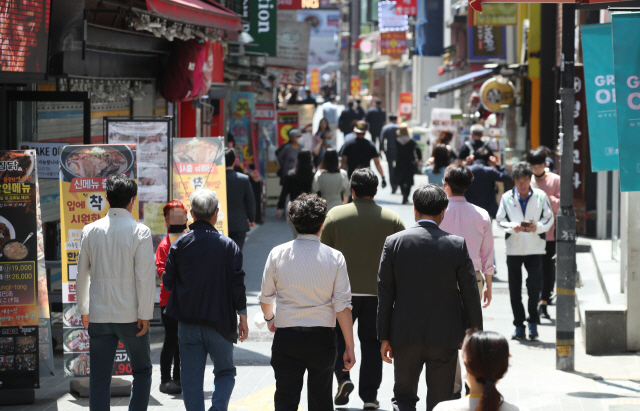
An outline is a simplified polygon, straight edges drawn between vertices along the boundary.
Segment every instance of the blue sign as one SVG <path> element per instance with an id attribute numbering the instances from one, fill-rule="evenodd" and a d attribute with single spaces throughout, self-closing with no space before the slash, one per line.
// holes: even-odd
<path id="1" fill-rule="evenodd" d="M 614 62 L 614 75 L 617 80 L 615 85 L 616 97 L 617 121 L 621 192 L 640 191 L 640 137 L 640 86 L 640 49 L 632 39 L 640 38 L 640 13 L 635 13 L 613 14 L 612 21 L 613 52 Z"/>
<path id="2" fill-rule="evenodd" d="M 581 25 L 582 38 L 588 125 L 589 129 L 589 140 L 592 172 L 618 170 L 619 166 L 618 157 L 618 141 L 616 115 L 616 100 L 611 23 L 604 24 Z"/>
<path id="3" fill-rule="evenodd" d="M 341 39 L 341 50 L 347 50 L 348 43 L 348 39 L 344 37 L 342 38 Z"/>
<path id="4" fill-rule="evenodd" d="M 234 140 L 236 146 L 245 146 L 249 144 L 250 120 L 246 118 L 238 118 L 230 120 L 229 129 L 230 134 L 233 136 Z"/>

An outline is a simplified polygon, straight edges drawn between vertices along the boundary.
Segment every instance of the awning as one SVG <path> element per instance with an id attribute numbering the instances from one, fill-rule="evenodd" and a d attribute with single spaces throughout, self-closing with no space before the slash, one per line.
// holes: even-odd
<path id="1" fill-rule="evenodd" d="M 237 39 L 238 34 L 242 29 L 240 16 L 228 9 L 220 5 L 216 5 L 200 0 L 146 0 L 147 7 L 149 10 L 167 17 L 171 19 L 192 24 L 196 26 L 208 27 L 227 31 L 228 38 L 231 40 Z"/>
<path id="2" fill-rule="evenodd" d="M 475 71 L 433 86 L 429 87 L 427 92 L 429 98 L 435 98 L 440 94 L 444 94 L 461 88 L 468 85 L 472 85 L 481 82 L 494 75 L 493 69 L 484 69 L 486 70 Z"/>

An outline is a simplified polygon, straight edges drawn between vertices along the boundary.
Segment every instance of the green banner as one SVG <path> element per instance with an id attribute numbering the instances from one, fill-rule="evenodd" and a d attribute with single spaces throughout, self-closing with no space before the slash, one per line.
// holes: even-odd
<path id="1" fill-rule="evenodd" d="M 251 2 L 249 13 L 250 18 L 249 33 L 252 36 L 257 47 L 251 47 L 247 49 L 253 52 L 260 52 L 265 53 L 272 57 L 276 57 L 277 37 L 277 0 L 257 0 Z"/>

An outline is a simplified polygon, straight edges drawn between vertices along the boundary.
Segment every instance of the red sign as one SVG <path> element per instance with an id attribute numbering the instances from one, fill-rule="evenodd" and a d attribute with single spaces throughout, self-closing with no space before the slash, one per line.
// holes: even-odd
<path id="1" fill-rule="evenodd" d="M 311 9 L 316 9 L 320 8 L 320 0 L 278 0 L 278 10 L 290 10 Z"/>
<path id="2" fill-rule="evenodd" d="M 401 92 L 399 96 L 399 100 L 398 117 L 405 121 L 411 119 L 412 109 L 412 92 Z"/>
<path id="3" fill-rule="evenodd" d="M 50 0 L 23 0 L 19 1 L 0 1 L 0 31 L 2 39 L 0 46 L 0 71 L 41 73 L 46 72 L 50 9 Z"/>
<path id="4" fill-rule="evenodd" d="M 255 120 L 275 120 L 275 105 L 272 103 L 255 103 Z"/>
<path id="5" fill-rule="evenodd" d="M 396 10 L 396 15 L 400 15 L 417 16 L 417 0 L 396 0 L 396 5 L 395 12 Z"/>
<path id="6" fill-rule="evenodd" d="M 387 55 L 393 58 L 400 58 L 406 49 L 406 32 L 382 32 L 381 35 L 381 55 Z"/>
<path id="7" fill-rule="evenodd" d="M 278 147 L 280 147 L 290 141 L 288 134 L 290 130 L 299 126 L 298 113 L 297 111 L 281 111 L 277 113 L 277 129 Z"/>
<path id="8" fill-rule="evenodd" d="M 310 87 L 310 92 L 313 94 L 319 94 L 320 90 L 320 74 L 319 69 L 313 69 L 311 70 Z"/>
<path id="9" fill-rule="evenodd" d="M 359 95 L 361 91 L 361 81 L 360 77 L 356 76 L 352 76 L 350 82 L 350 94 L 353 96 Z"/>

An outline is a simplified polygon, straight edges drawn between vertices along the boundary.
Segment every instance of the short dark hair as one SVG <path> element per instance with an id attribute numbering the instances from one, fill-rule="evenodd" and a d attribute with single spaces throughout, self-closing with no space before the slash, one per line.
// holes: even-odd
<path id="1" fill-rule="evenodd" d="M 444 175 L 444 179 L 451 189 L 452 193 L 455 195 L 463 195 L 471 185 L 474 179 L 473 172 L 465 165 L 458 165 L 452 164 L 446 168 Z"/>
<path id="2" fill-rule="evenodd" d="M 354 108 L 355 104 L 355 102 L 354 101 L 350 101 L 349 103 L 348 101 L 348 107 L 350 108 Z"/>
<path id="3" fill-rule="evenodd" d="M 474 156 L 474 160 L 481 160 L 487 162 L 488 162 L 491 156 L 491 155 L 489 151 L 486 147 L 481 147 L 474 151 L 473 156 Z"/>
<path id="4" fill-rule="evenodd" d="M 533 174 L 531 166 L 529 163 L 523 161 L 516 164 L 512 166 L 511 176 L 514 181 L 520 178 L 526 177 L 531 178 L 532 174 Z"/>
<path id="5" fill-rule="evenodd" d="M 377 106 L 380 106 L 382 103 L 381 99 L 379 98 L 375 98 L 374 101 Z"/>
<path id="6" fill-rule="evenodd" d="M 288 210 L 289 217 L 293 224 L 296 230 L 300 234 L 317 234 L 325 220 L 328 208 L 326 200 L 319 197 L 315 194 L 311 194 L 303 193 L 290 203 Z"/>
<path id="7" fill-rule="evenodd" d="M 350 182 L 351 189 L 353 189 L 356 196 L 360 198 L 367 197 L 373 197 L 377 194 L 378 178 L 371 168 L 361 168 L 354 171 L 351 177 Z"/>
<path id="8" fill-rule="evenodd" d="M 448 207 L 449 201 L 447 194 L 442 188 L 435 184 L 428 184 L 415 190 L 413 197 L 414 206 L 419 214 L 430 216 L 436 216 L 440 214 Z"/>
<path id="9" fill-rule="evenodd" d="M 231 148 L 226 148 L 225 151 L 225 166 L 227 167 L 231 167 L 234 165 L 236 157 L 235 150 Z"/>
<path id="10" fill-rule="evenodd" d="M 109 177 L 106 182 L 106 195 L 111 208 L 126 208 L 134 197 L 137 196 L 138 188 L 137 184 L 134 179 L 132 179 L 123 174 L 117 174 Z"/>
<path id="11" fill-rule="evenodd" d="M 396 121 L 398 117 L 396 114 L 389 114 L 389 120 L 392 121 Z"/>
<path id="12" fill-rule="evenodd" d="M 547 153 L 545 149 L 540 147 L 534 150 L 531 150 L 528 156 L 528 160 L 529 164 L 534 165 L 546 164 Z"/>

